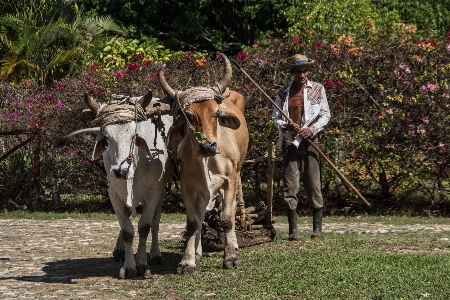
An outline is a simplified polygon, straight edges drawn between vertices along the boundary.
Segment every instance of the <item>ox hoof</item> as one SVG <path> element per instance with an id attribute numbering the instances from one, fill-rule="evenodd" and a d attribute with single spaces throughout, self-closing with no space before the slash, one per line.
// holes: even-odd
<path id="1" fill-rule="evenodd" d="M 137 271 L 137 275 L 140 276 L 144 276 L 145 279 L 149 279 L 151 278 L 151 274 L 150 267 L 147 265 L 140 265 L 136 267 Z"/>
<path id="2" fill-rule="evenodd" d="M 113 254 L 113 258 L 115 262 L 119 262 L 120 261 L 124 262 L 125 260 L 125 251 L 121 249 L 117 248 L 115 250 L 114 248 Z"/>
<path id="3" fill-rule="evenodd" d="M 184 265 L 179 265 L 177 268 L 176 273 L 179 275 L 190 275 L 195 273 L 196 269 L 196 267 L 194 266 Z"/>
<path id="4" fill-rule="evenodd" d="M 148 264 L 151 265 L 164 265 L 164 258 L 162 256 L 158 256 L 151 258 L 150 259 L 148 255 Z"/>
<path id="5" fill-rule="evenodd" d="M 236 258 L 237 259 L 230 259 L 224 260 L 223 264 L 223 268 L 226 269 L 241 269 L 242 267 L 242 265 L 240 259 Z"/>
<path id="6" fill-rule="evenodd" d="M 198 254 L 196 254 L 195 257 L 196 262 L 198 262 L 202 260 L 203 256 Z"/>
<path id="7" fill-rule="evenodd" d="M 136 269 L 131 269 L 121 268 L 119 274 L 119 278 L 122 279 L 131 279 L 136 277 L 137 276 L 137 272 Z"/>

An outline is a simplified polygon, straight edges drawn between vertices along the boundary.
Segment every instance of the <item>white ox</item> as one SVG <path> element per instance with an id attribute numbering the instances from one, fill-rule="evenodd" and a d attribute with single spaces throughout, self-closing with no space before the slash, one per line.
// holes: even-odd
<path id="1" fill-rule="evenodd" d="M 227 86 L 231 79 L 232 72 L 230 62 L 226 56 L 222 54 L 224 62 L 224 75 L 214 88 L 195 87 L 182 91 L 177 91 L 170 87 L 164 76 L 165 64 L 161 67 L 159 75 L 160 84 L 167 95 L 173 98 L 180 108 L 183 114 L 175 122 L 169 131 L 166 143 L 168 150 L 173 152 L 180 166 L 180 180 L 182 195 L 187 215 L 186 237 L 187 241 L 186 248 L 181 261 L 177 269 L 177 274 L 191 274 L 195 272 L 196 260 L 202 259 L 201 229 L 206 209 L 211 209 L 212 200 L 222 200 L 221 225 L 224 230 L 226 242 L 224 253 L 223 269 L 241 268 L 241 262 L 235 230 L 236 196 L 237 190 L 240 186 L 240 170 L 246 154 L 248 145 L 248 131 L 244 115 L 245 100 L 243 96 L 233 91 L 228 91 Z"/>
<path id="2" fill-rule="evenodd" d="M 122 256 L 124 263 L 119 273 L 120 278 L 133 278 L 137 275 L 149 278 L 151 274 L 147 259 L 146 243 L 149 232 L 152 231 L 151 249 L 149 254 L 150 262 L 162 263 L 163 261 L 159 247 L 158 234 L 164 185 L 170 179 L 173 169 L 173 162 L 169 158 L 162 135 L 173 124 L 173 118 L 167 115 L 162 116 L 159 131 L 149 118 L 144 110 L 152 100 L 151 91 L 146 96 L 129 98 L 125 96 L 111 104 L 99 104 L 85 93 L 84 100 L 90 110 L 95 113 L 96 118 L 93 122 L 100 127 L 75 132 L 59 139 L 58 146 L 64 145 L 70 137 L 77 133 L 98 130 L 98 134 L 92 156 L 93 161 L 97 159 L 103 154 L 103 160 L 107 173 L 109 196 L 121 228 L 114 253 L 115 260 Z M 136 216 L 136 208 L 139 204 L 144 209 L 138 224 L 139 241 L 136 256 L 133 255 L 133 242 L 135 231 L 129 216 Z"/>

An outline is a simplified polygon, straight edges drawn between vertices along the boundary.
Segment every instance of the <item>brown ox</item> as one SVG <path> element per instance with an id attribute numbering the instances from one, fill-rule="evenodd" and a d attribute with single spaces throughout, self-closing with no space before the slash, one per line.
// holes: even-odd
<path id="1" fill-rule="evenodd" d="M 177 269 L 177 274 L 192 274 L 195 270 L 196 260 L 202 259 L 201 229 L 206 209 L 210 209 L 213 202 L 218 200 L 222 202 L 221 223 L 225 233 L 226 240 L 223 269 L 241 268 L 240 258 L 235 228 L 236 192 L 240 185 L 240 170 L 246 154 L 248 145 L 248 130 L 244 115 L 245 100 L 243 96 L 233 91 L 225 90 L 231 79 L 232 72 L 229 59 L 222 54 L 224 62 L 224 76 L 214 89 L 201 87 L 191 88 L 184 91 L 177 91 L 171 88 L 166 81 L 164 76 L 165 64 L 161 67 L 159 75 L 160 84 L 166 93 L 175 100 L 182 111 L 182 115 L 176 120 L 169 131 L 166 143 L 167 148 L 175 154 L 180 166 L 180 180 L 183 199 L 187 213 L 186 248 L 181 261 Z"/>

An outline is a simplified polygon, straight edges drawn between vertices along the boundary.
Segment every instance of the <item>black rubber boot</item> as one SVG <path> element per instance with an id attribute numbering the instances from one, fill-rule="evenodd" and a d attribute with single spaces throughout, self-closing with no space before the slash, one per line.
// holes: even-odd
<path id="1" fill-rule="evenodd" d="M 318 208 L 320 209 L 313 208 L 313 232 L 311 236 L 311 239 L 318 238 L 322 238 L 322 224 L 323 208 Z"/>
<path id="2" fill-rule="evenodd" d="M 289 228 L 289 239 L 290 241 L 294 241 L 299 239 L 297 229 L 297 217 L 296 210 L 294 209 L 289 209 L 288 208 L 287 213 Z"/>

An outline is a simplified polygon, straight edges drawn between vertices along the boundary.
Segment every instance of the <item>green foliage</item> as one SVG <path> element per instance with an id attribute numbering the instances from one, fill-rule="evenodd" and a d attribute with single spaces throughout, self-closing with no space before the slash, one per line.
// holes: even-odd
<path id="1" fill-rule="evenodd" d="M 371 0 L 362 0 L 358 1 L 350 0 L 336 0 L 330 1 L 317 0 L 304 2 L 299 6 L 292 6 L 284 8 L 282 12 L 288 23 L 288 36 L 301 36 L 307 38 L 317 39 L 331 43 L 335 43 L 341 35 L 349 35 L 356 39 L 359 43 L 363 43 L 383 37 L 389 32 L 394 31 L 394 23 L 399 22 L 399 18 L 395 11 L 390 11 L 383 9 L 375 9 L 371 4 Z"/>
<path id="2" fill-rule="evenodd" d="M 97 60 L 101 62 L 108 68 L 112 66 L 117 67 L 123 67 L 127 64 L 139 60 L 152 62 L 165 61 L 178 57 L 183 56 L 185 52 L 179 51 L 171 51 L 170 49 L 166 49 L 163 45 L 159 44 L 155 39 L 148 39 L 144 41 L 140 41 L 135 39 L 128 39 L 114 38 L 108 41 L 103 49 L 97 53 Z M 205 56 L 205 54 L 197 53 L 196 52 L 195 57 L 200 58 Z"/>
<path id="3" fill-rule="evenodd" d="M 403 23 L 414 24 L 419 28 L 417 33 L 426 38 L 433 38 L 443 33 L 450 25 L 450 0 L 431 0 L 427 1 L 407 0 L 370 0 L 378 9 L 386 9 L 390 11 L 397 11 Z"/>
<path id="4" fill-rule="evenodd" d="M 287 0 L 239 1 L 229 0 L 224 2 L 220 0 L 207 1 L 203 0 L 187 1 L 155 1 L 151 0 L 133 1 L 111 0 L 92 0 L 91 4 L 87 4 L 92 11 L 98 14 L 112 14 L 126 26 L 131 38 L 141 38 L 141 36 L 151 36 L 163 41 L 168 48 L 195 51 L 225 51 L 229 53 L 236 53 L 244 45 L 250 46 L 256 41 L 271 34 L 281 37 L 285 23 L 277 12 L 286 4 L 294 5 L 297 1 Z"/>
<path id="5" fill-rule="evenodd" d="M 83 65 L 83 60 L 86 48 L 92 47 L 91 41 L 102 36 L 106 31 L 122 32 L 110 17 L 84 17 L 83 8 L 79 9 L 77 5 L 72 6 L 67 2 L 59 0 L 45 0 L 37 1 L 27 0 L 22 2 L 16 3 L 18 12 L 5 14 L 0 17 L 0 29 L 1 43 L 4 48 L 1 59 L 0 79 L 8 79 L 13 82 L 17 83 L 24 79 L 31 79 L 42 84 L 47 84 L 53 80 L 59 79 L 70 74 L 79 67 Z"/>

